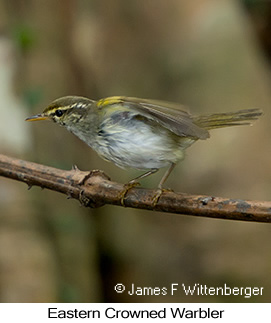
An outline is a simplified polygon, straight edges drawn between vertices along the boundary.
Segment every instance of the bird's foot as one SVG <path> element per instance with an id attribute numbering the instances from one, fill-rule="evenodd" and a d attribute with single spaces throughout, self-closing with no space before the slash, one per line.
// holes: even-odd
<path id="1" fill-rule="evenodd" d="M 124 184 L 124 189 L 119 195 L 120 200 L 121 204 L 121 205 L 125 207 L 125 199 L 128 191 L 134 187 L 138 186 L 139 184 L 140 186 L 140 183 L 135 181 L 132 181 L 126 184 Z"/>
<path id="2" fill-rule="evenodd" d="M 171 189 L 158 188 L 156 191 L 156 192 L 152 199 L 152 207 L 155 207 L 157 204 L 161 196 L 164 192 L 173 192 L 173 190 Z"/>

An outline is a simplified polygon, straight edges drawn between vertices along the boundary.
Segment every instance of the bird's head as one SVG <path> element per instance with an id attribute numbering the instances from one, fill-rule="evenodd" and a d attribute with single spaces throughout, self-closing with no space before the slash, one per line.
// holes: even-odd
<path id="1" fill-rule="evenodd" d="M 27 118 L 26 121 L 52 120 L 53 121 L 60 125 L 70 127 L 79 121 L 87 114 L 88 110 L 95 101 L 91 100 L 87 98 L 74 96 L 67 96 L 58 99 L 54 101 L 41 113 Z"/>

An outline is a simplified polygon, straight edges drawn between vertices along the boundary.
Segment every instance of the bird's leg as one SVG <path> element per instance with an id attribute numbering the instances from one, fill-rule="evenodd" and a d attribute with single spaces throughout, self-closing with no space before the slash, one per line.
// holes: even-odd
<path id="1" fill-rule="evenodd" d="M 151 175 L 157 172 L 159 170 L 155 168 L 156 169 L 152 169 L 145 173 L 144 173 L 137 177 L 131 180 L 126 184 L 124 185 L 124 189 L 120 194 L 119 196 L 121 201 L 121 205 L 124 206 L 126 206 L 125 205 L 124 201 L 128 191 L 132 188 L 138 185 L 140 185 L 138 181 L 139 180 Z"/>
<path id="2" fill-rule="evenodd" d="M 169 189 L 164 189 L 163 186 L 165 182 L 176 165 L 175 163 L 171 163 L 170 167 L 167 170 L 163 176 L 158 186 L 157 192 L 156 193 L 153 198 L 152 204 L 153 208 L 158 202 L 161 196 L 164 191 L 169 191 Z"/>

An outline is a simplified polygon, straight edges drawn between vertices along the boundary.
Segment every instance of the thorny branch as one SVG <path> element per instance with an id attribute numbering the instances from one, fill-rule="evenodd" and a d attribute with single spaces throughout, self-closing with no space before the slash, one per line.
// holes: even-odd
<path id="1" fill-rule="evenodd" d="M 121 201 L 120 196 L 124 189 L 123 184 L 113 182 L 101 171 L 95 171 L 87 172 L 81 171 L 76 168 L 69 171 L 66 171 L 30 162 L 9 157 L 4 155 L 0 155 L 0 175 L 5 177 L 24 182 L 30 187 L 34 185 L 63 193 L 72 198 L 78 199 L 84 206 L 91 207 L 98 207 L 108 204 L 121 206 Z M 191 195 L 183 193 L 168 192 L 164 192 L 154 207 L 152 202 L 156 191 L 142 188 L 131 188 L 127 193 L 125 200 L 125 206 L 128 207 L 180 214 L 234 220 L 262 222 L 271 222 L 271 202 L 265 201 L 250 201 L 198 195 Z"/>

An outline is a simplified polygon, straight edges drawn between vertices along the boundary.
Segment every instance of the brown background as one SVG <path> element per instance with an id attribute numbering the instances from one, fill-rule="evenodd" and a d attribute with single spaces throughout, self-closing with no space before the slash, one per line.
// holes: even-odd
<path id="1" fill-rule="evenodd" d="M 271 103 L 270 86 L 270 28 L 271 5 L 265 1 L 204 0 L 200 1 L 158 0 L 154 1 L 100 0 L 57 1 L 53 0 L 1 0 L 0 5 L 0 151 L 5 154 L 69 170 L 74 163 L 82 170 L 102 169 L 114 179 L 124 183 L 138 174 L 136 170 L 125 171 L 103 161 L 83 143 L 65 130 L 50 123 L 24 123 L 25 117 L 40 112 L 53 99 L 66 95 L 81 95 L 96 99 L 112 95 L 121 95 L 168 100 L 185 104 L 195 113 L 223 112 L 258 106 L 264 110 L 264 116 L 252 127 L 241 127 L 213 131 L 210 140 L 199 142 L 188 150 L 186 159 L 177 166 L 167 184 L 177 191 L 243 199 L 270 200 L 271 183 L 270 108 Z M 24 184 L 0 178 L 0 302 L 186 302 L 239 301 L 266 302 L 271 300 L 271 228 L 269 224 L 247 223 L 172 215 L 108 206 L 94 210 L 84 209 L 76 201 L 68 200 L 62 195 L 34 187 L 29 192 Z M 136 286 L 169 287 L 171 283 L 204 284 L 211 286 L 264 287 L 263 296 L 247 299 L 243 297 L 187 296 L 182 292 L 164 296 L 132 296 L 115 293 L 113 286 L 122 282 L 128 289 L 133 282 Z M 161 172 L 142 182 L 145 187 L 155 187 L 160 180 Z"/>

